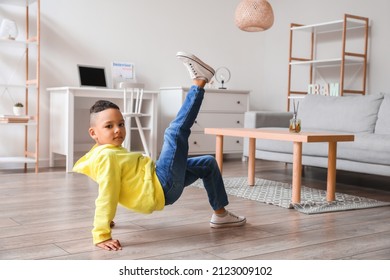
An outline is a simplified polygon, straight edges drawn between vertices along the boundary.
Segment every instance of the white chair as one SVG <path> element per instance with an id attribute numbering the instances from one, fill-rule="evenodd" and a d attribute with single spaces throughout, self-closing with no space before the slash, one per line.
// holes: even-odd
<path id="1" fill-rule="evenodd" d="M 119 88 L 123 89 L 123 110 L 122 114 L 128 124 L 127 129 L 128 133 L 124 142 L 124 146 L 130 151 L 131 134 L 131 118 L 135 119 L 138 130 L 144 150 L 145 154 L 150 157 L 150 154 L 142 125 L 140 119 L 144 115 L 141 113 L 143 94 L 144 88 L 144 84 L 140 83 L 121 82 L 119 85 Z"/>

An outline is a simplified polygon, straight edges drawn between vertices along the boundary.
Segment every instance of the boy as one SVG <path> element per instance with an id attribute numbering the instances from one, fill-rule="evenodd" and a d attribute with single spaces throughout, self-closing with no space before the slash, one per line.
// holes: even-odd
<path id="1" fill-rule="evenodd" d="M 188 139 L 190 135 L 192 126 L 198 114 L 204 95 L 204 87 L 211 79 L 216 71 L 195 56 L 179 51 L 176 56 L 182 61 L 187 68 L 194 83 L 191 87 L 176 117 L 165 131 L 164 142 L 159 158 L 155 163 L 149 158 L 139 153 L 129 152 L 121 146 L 126 134 L 125 123 L 118 106 L 108 101 L 101 100 L 96 102 L 91 108 L 89 133 L 96 143 L 91 150 L 76 163 L 73 170 L 88 176 L 99 184 L 99 193 L 95 203 L 96 207 L 94 222 L 94 227 L 92 231 L 94 244 L 99 247 L 108 250 L 121 250 L 121 245 L 119 241 L 111 238 L 111 230 L 118 203 L 127 208 L 136 212 L 147 213 L 163 209 L 165 205 L 173 204 L 181 195 L 184 188 L 200 178 L 202 179 L 208 196 L 210 205 L 214 211 L 210 221 L 210 227 L 215 228 L 241 226 L 246 223 L 246 218 L 235 215 L 225 209 L 228 204 L 228 200 L 221 174 L 214 157 L 208 155 L 188 158 Z"/>

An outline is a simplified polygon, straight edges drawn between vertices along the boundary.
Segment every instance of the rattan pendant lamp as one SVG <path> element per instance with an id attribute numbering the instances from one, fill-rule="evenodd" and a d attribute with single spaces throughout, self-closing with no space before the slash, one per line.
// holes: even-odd
<path id="1" fill-rule="evenodd" d="M 273 11 L 271 6 L 268 1 L 264 0 L 241 0 L 235 11 L 235 23 L 239 29 L 249 32 L 255 32 L 264 31 L 268 29 L 273 25 L 274 19 Z"/>

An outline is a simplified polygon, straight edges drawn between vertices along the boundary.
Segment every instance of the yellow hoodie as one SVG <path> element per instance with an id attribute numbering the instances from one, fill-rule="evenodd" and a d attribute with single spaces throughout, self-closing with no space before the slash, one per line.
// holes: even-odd
<path id="1" fill-rule="evenodd" d="M 99 184 L 99 193 L 95 203 L 96 207 L 95 211 L 94 226 L 92 231 L 94 244 L 102 242 L 111 238 L 111 233 L 110 222 L 114 219 L 118 203 L 127 208 L 136 212 L 145 213 L 150 213 L 157 210 L 162 210 L 165 204 L 165 200 L 163 190 L 155 172 L 154 162 L 150 158 L 146 157 L 139 153 L 128 152 L 125 148 L 108 144 L 104 145 L 95 145 L 90 151 L 77 161 L 74 166 L 73 171 L 87 175 Z"/>

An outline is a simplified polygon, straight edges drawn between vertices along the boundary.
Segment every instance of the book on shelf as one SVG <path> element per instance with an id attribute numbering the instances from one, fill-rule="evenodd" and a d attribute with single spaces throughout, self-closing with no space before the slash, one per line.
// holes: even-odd
<path id="1" fill-rule="evenodd" d="M 13 115 L 0 115 L 0 123 L 27 123 L 30 119 L 30 117 L 25 115 L 19 115 L 21 116 Z"/>

